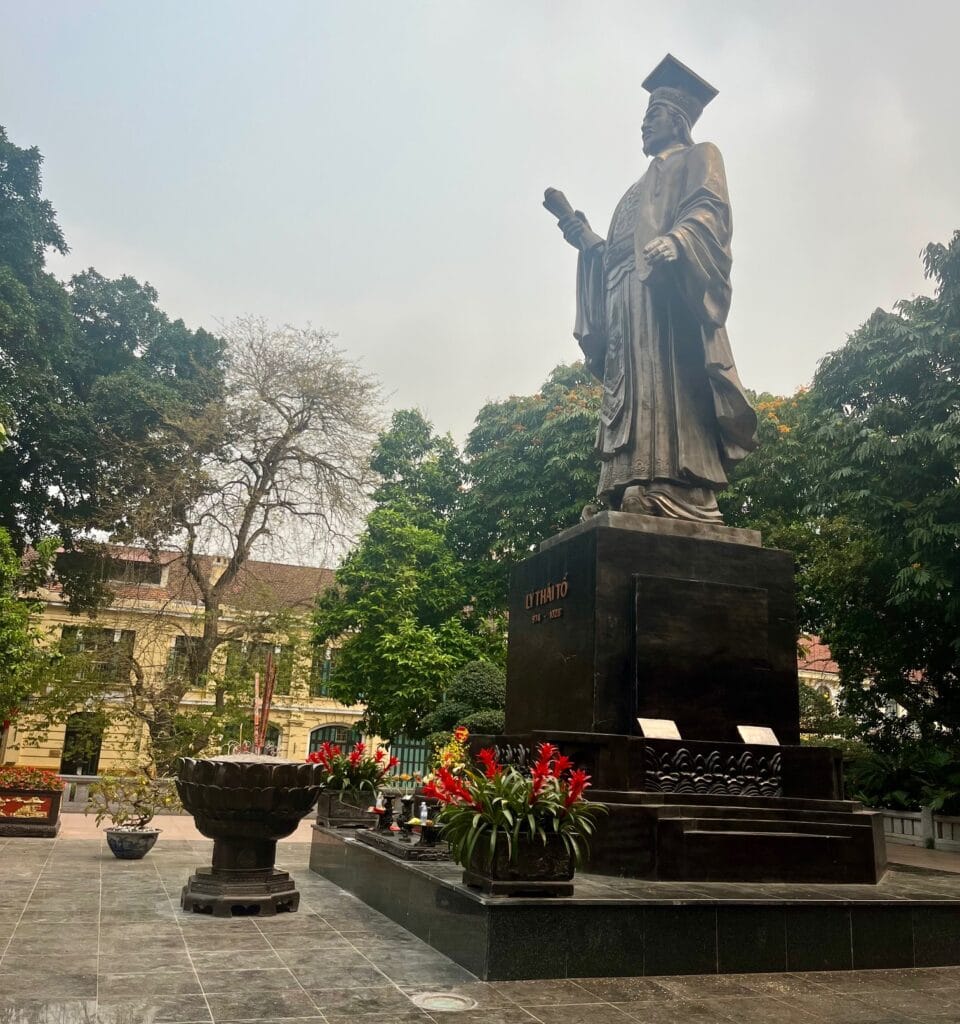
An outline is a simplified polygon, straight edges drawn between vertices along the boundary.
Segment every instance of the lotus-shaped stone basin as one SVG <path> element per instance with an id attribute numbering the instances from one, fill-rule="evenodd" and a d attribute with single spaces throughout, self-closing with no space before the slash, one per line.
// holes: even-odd
<path id="1" fill-rule="evenodd" d="M 199 832 L 215 841 L 211 868 L 199 868 L 182 890 L 181 907 L 222 917 L 249 914 L 266 915 L 298 909 L 299 894 L 289 873 L 275 869 L 276 841 L 292 833 L 316 803 L 323 787 L 323 766 L 250 754 L 239 754 L 205 759 L 181 758 L 176 785 L 184 806 L 193 816 Z"/>

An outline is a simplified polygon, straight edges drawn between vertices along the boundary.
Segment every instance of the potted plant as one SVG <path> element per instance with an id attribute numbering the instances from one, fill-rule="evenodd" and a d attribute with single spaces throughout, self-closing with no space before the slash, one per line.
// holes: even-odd
<path id="1" fill-rule="evenodd" d="M 55 837 L 59 829 L 60 810 L 63 793 L 63 781 L 54 770 L 14 765 L 0 766 L 0 836 L 35 837 Z"/>
<path id="2" fill-rule="evenodd" d="M 375 748 L 371 754 L 363 742 L 358 741 L 348 753 L 330 742 L 324 742 L 318 750 L 311 753 L 306 760 L 310 763 L 320 764 L 325 771 L 324 790 L 318 803 L 318 823 L 330 827 L 366 827 L 376 822 L 376 815 L 366 810 L 390 771 L 399 761 L 382 747 Z"/>
<path id="3" fill-rule="evenodd" d="M 572 877 L 588 852 L 588 836 L 594 832 L 596 815 L 606 810 L 603 805 L 589 802 L 582 796 L 589 785 L 589 775 L 578 768 L 551 743 L 541 743 L 537 760 L 530 771 L 500 764 L 493 748 L 482 749 L 475 755 L 481 769 L 468 768 L 457 775 L 443 765 L 437 768 L 434 779 L 424 786 L 424 794 L 441 802 L 438 820 L 442 839 L 448 842 L 453 860 L 464 868 L 463 883 L 495 895 L 572 895 Z"/>
<path id="4" fill-rule="evenodd" d="M 139 771 L 136 775 L 105 774 L 90 787 L 85 813 L 95 813 L 97 827 L 108 817 L 112 825 L 105 830 L 108 845 L 116 857 L 122 859 L 142 859 L 156 842 L 161 830 L 148 827 L 155 815 L 163 811 L 178 812 L 181 807 L 173 779 L 154 779 Z"/>

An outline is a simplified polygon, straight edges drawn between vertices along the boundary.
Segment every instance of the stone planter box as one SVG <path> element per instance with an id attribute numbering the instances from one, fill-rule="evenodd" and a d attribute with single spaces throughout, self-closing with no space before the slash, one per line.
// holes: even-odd
<path id="1" fill-rule="evenodd" d="M 335 828 L 364 828 L 376 826 L 378 816 L 366 810 L 371 801 L 366 793 L 358 798 L 347 797 L 342 799 L 338 792 L 324 791 L 318 801 L 317 821 L 321 826 Z"/>
<path id="2" fill-rule="evenodd" d="M 463 884 L 492 895 L 511 896 L 573 896 L 574 863 L 572 855 L 566 848 L 561 837 L 557 835 L 549 835 L 545 844 L 527 837 L 520 840 L 516 862 L 510 862 L 506 842 L 498 844 L 492 863 L 486 864 L 481 850 L 475 849 L 470 865 L 463 873 Z"/>
<path id="3" fill-rule="evenodd" d="M 56 836 L 60 827 L 60 813 L 63 791 L 39 790 L 15 788 L 0 788 L 0 836 L 15 837 L 35 837 L 52 838 Z"/>

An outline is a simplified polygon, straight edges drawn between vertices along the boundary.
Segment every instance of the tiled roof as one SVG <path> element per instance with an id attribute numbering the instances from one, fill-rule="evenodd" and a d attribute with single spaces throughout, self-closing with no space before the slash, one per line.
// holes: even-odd
<path id="1" fill-rule="evenodd" d="M 829 647 L 816 636 L 810 635 L 800 637 L 800 647 L 805 653 L 798 657 L 798 667 L 799 671 L 822 673 L 829 675 L 839 675 L 839 667 L 833 659 Z"/>
<path id="2" fill-rule="evenodd" d="M 307 611 L 313 606 L 316 596 L 332 585 L 335 573 L 329 568 L 250 560 L 243 565 L 236 579 L 225 592 L 223 602 L 226 607 L 244 611 L 273 610 Z M 200 592 L 195 582 L 188 573 L 182 552 L 173 550 L 160 551 L 154 558 L 146 548 L 111 545 L 108 549 L 113 559 L 138 565 L 152 562 L 164 568 L 163 584 L 136 581 L 136 576 L 131 573 L 130 582 L 111 581 L 110 586 L 119 598 L 147 602 L 175 601 L 200 605 Z M 228 561 L 225 557 L 202 554 L 199 558 L 205 578 L 215 580 Z"/>

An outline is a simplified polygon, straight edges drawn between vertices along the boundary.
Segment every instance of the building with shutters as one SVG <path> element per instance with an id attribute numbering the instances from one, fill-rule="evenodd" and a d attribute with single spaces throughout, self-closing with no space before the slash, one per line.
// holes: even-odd
<path id="1" fill-rule="evenodd" d="M 210 673 L 235 677 L 263 671 L 269 651 L 278 669 L 266 740 L 280 757 L 300 760 L 326 740 L 349 745 L 361 737 L 357 725 L 364 708 L 343 705 L 329 696 L 329 683 L 336 664 L 336 647 L 315 650 L 308 642 L 309 615 L 317 596 L 333 582 L 331 569 L 250 560 L 225 596 L 222 619 L 223 630 L 239 634 L 218 647 Z M 178 551 L 165 551 L 156 556 L 139 547 L 112 547 L 102 577 L 112 596 L 108 606 L 93 617 L 72 615 L 59 585 L 54 580 L 38 594 L 45 606 L 40 626 L 65 655 L 66 670 L 93 674 L 108 692 L 135 661 L 143 672 L 173 676 L 183 672 L 192 641 L 201 631 L 202 603 Z M 117 722 L 90 719 L 91 712 L 80 707 L 61 725 L 40 736 L 29 725 L 29 705 L 0 733 L 0 764 L 25 764 L 56 769 L 65 774 L 89 776 L 132 762 L 145 739 Z M 393 743 L 406 771 L 421 767 L 425 754 L 422 745 L 400 737 Z M 268 636 L 254 628 L 259 620 L 280 610 L 289 624 L 284 636 Z M 221 749 L 229 752 L 252 738 L 252 707 L 251 721 L 219 739 Z M 180 707 L 213 703 L 213 692 L 188 691 Z M 209 555 L 207 567 L 214 578 L 226 560 Z"/>

